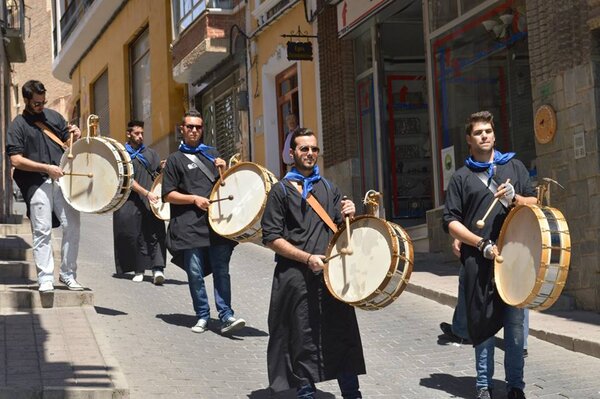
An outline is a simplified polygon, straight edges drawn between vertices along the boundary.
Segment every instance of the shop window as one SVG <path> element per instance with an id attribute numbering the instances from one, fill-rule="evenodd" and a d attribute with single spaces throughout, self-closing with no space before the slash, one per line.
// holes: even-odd
<path id="1" fill-rule="evenodd" d="M 99 119 L 100 134 L 106 136 L 110 136 L 109 126 L 110 128 L 109 111 L 109 101 L 108 70 L 105 70 L 100 76 L 92 85 L 93 98 L 92 113 L 98 115 Z"/>
<path id="2" fill-rule="evenodd" d="M 439 149 L 453 147 L 457 165 L 461 165 L 463 160 L 468 154 L 464 130 L 465 120 L 471 113 L 487 109 L 494 115 L 496 142 L 497 149 L 503 152 L 510 151 L 516 152 L 519 159 L 533 172 L 535 161 L 535 147 L 533 129 L 532 100 L 528 51 L 527 31 L 524 0 L 509 0 L 468 20 L 436 39 L 432 42 L 436 129 Z"/>
<path id="3" fill-rule="evenodd" d="M 145 140 L 148 144 L 152 143 L 151 104 L 151 92 L 149 46 L 149 31 L 147 27 L 130 46 L 130 70 L 131 82 L 130 109 L 131 119 L 144 121 L 144 130 Z"/>

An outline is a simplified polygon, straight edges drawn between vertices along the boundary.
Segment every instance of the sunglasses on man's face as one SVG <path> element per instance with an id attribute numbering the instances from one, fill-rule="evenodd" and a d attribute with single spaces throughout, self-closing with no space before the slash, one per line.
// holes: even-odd
<path id="1" fill-rule="evenodd" d="M 39 107 L 44 105 L 47 104 L 47 101 L 32 101 L 32 105 L 35 107 Z"/>
<path id="2" fill-rule="evenodd" d="M 317 154 L 320 152 L 320 148 L 315 146 L 302 146 L 298 147 L 298 149 L 301 153 L 307 153 L 310 151 Z"/>
<path id="3" fill-rule="evenodd" d="M 183 126 L 190 130 L 197 129 L 195 130 L 199 131 L 203 129 L 203 125 L 199 125 L 187 124 Z"/>

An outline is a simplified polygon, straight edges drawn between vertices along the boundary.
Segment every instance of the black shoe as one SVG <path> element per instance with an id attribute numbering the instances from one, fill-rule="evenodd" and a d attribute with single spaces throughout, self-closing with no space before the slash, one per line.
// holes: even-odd
<path id="1" fill-rule="evenodd" d="M 528 351 L 529 350 L 525 349 L 523 351 L 523 358 L 527 358 L 528 356 Z"/>
<path id="2" fill-rule="evenodd" d="M 507 399 L 526 399 L 524 392 L 520 389 L 516 388 L 511 388 L 509 392 L 508 393 Z"/>
<path id="3" fill-rule="evenodd" d="M 447 336 L 449 340 L 462 344 L 471 345 L 472 343 L 471 339 L 462 338 L 453 333 L 452 328 L 452 327 L 449 323 L 443 322 L 440 324 L 440 328 L 444 334 L 445 335 Z"/>
<path id="4" fill-rule="evenodd" d="M 476 399 L 492 399 L 492 390 L 489 388 L 482 388 L 478 390 Z"/>

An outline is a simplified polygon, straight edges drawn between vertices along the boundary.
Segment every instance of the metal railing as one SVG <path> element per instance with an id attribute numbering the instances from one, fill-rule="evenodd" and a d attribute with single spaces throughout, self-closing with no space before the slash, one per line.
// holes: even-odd
<path id="1" fill-rule="evenodd" d="M 187 2 L 183 0 L 172 0 L 173 13 L 175 22 L 176 30 L 178 35 L 188 27 L 206 11 L 206 9 L 213 8 L 232 10 L 239 1 L 240 0 L 191 0 Z"/>
<path id="2" fill-rule="evenodd" d="M 82 20 L 82 18 L 86 11 L 91 5 L 95 0 L 73 0 L 67 7 L 62 15 L 60 20 L 61 34 L 61 44 L 64 44 L 65 42 L 74 30 L 78 22 Z"/>
<path id="3" fill-rule="evenodd" d="M 18 30 L 23 36 L 24 32 L 25 9 L 24 0 L 5 0 L 4 12 L 3 13 L 4 28 L 9 29 Z"/>

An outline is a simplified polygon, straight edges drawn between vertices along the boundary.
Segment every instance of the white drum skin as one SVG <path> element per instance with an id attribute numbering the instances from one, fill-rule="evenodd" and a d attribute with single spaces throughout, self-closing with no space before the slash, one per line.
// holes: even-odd
<path id="1" fill-rule="evenodd" d="M 161 220 L 166 221 L 170 220 L 170 204 L 162 201 L 162 184 L 163 176 L 161 172 L 155 179 L 150 190 L 154 194 L 158 197 L 157 203 L 149 202 L 151 210 L 156 217 Z"/>
<path id="2" fill-rule="evenodd" d="M 213 230 L 218 234 L 224 237 L 240 242 L 250 241 L 259 243 L 261 239 L 261 228 L 260 223 L 266 204 L 268 194 L 272 186 L 278 181 L 273 174 L 260 165 L 250 162 L 241 162 L 236 164 L 224 173 L 222 179 L 225 185 L 221 185 L 221 179 L 216 183 L 210 195 L 210 201 L 223 199 L 210 205 L 208 211 L 209 222 Z M 225 199 L 231 195 L 233 200 Z"/>
<path id="3" fill-rule="evenodd" d="M 64 153 L 61 159 L 60 166 L 65 174 L 58 181 L 66 201 L 75 209 L 81 212 L 92 213 L 99 213 L 114 212 L 122 206 L 129 196 L 133 180 L 133 170 L 130 157 L 124 147 L 114 139 L 103 137 L 93 137 L 79 140 L 73 143 L 72 150 L 73 159 L 68 157 L 68 151 Z"/>
<path id="4" fill-rule="evenodd" d="M 405 290 L 413 268 L 414 254 L 412 242 L 404 230 L 398 225 L 373 216 L 365 215 L 357 217 L 350 222 L 351 239 L 350 246 L 352 250 L 352 255 L 341 254 L 341 250 L 347 247 L 347 236 L 344 225 L 332 238 L 327 251 L 326 257 L 336 256 L 326 264 L 324 274 L 326 285 L 333 296 L 344 302 L 364 310 L 378 310 L 392 303 Z"/>
<path id="5" fill-rule="evenodd" d="M 503 224 L 497 244 L 504 262 L 495 262 L 495 281 L 499 294 L 505 303 L 516 307 L 543 310 L 549 308 L 557 300 L 565 285 L 570 263 L 571 245 L 568 225 L 562 213 L 554 208 L 537 205 L 521 205 L 512 209 Z"/>

